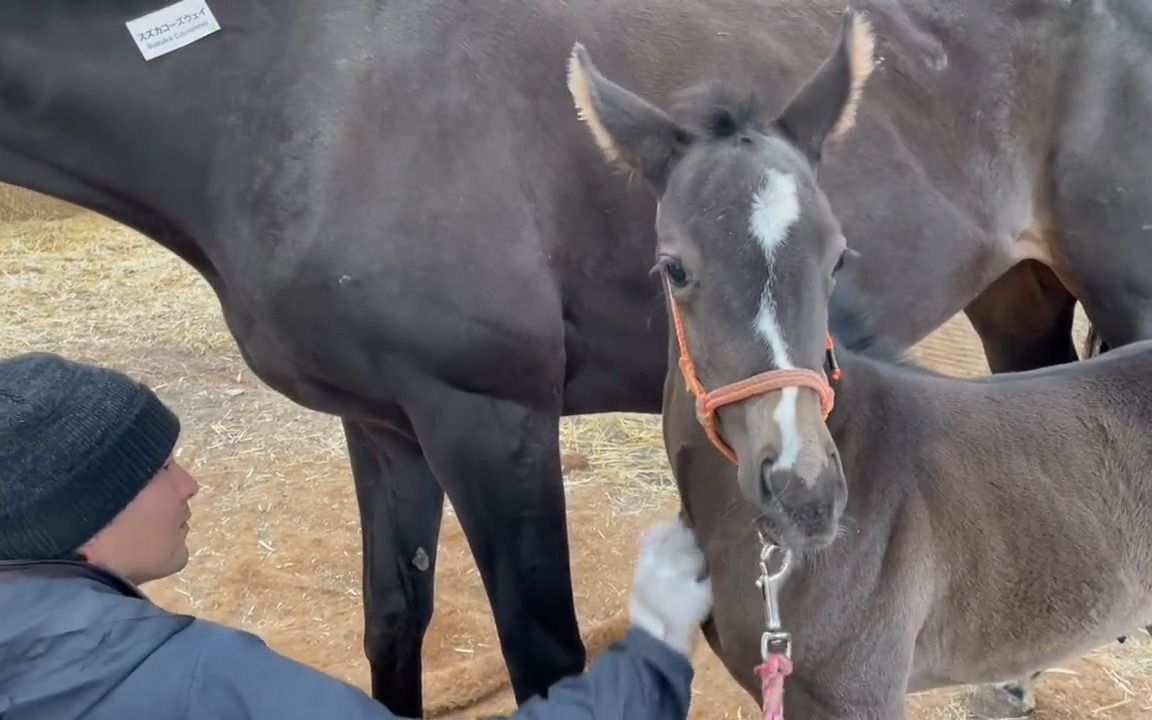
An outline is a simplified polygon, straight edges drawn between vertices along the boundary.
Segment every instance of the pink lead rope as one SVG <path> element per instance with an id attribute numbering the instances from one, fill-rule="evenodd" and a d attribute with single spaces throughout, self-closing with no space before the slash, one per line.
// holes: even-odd
<path id="1" fill-rule="evenodd" d="M 784 678 L 791 674 L 793 667 L 791 660 L 785 655 L 778 653 L 772 653 L 763 663 L 756 667 L 756 672 L 762 680 L 762 698 L 763 720 L 784 720 L 784 708 L 783 704 Z"/>

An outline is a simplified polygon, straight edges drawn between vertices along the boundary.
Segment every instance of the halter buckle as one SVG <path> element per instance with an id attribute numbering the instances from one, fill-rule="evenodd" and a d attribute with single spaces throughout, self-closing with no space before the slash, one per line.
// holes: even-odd
<path id="1" fill-rule="evenodd" d="M 761 661 L 767 660 L 771 655 L 781 655 L 791 659 L 791 635 L 787 632 L 769 632 L 767 631 L 762 634 L 760 647 L 761 651 Z"/>

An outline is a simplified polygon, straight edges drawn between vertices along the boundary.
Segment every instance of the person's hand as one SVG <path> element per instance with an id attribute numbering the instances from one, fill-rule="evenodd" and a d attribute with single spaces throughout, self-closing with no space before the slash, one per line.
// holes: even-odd
<path id="1" fill-rule="evenodd" d="M 695 646 L 701 624 L 711 612 L 712 602 L 711 579 L 703 576 L 705 560 L 693 532 L 678 519 L 658 526 L 649 532 L 642 541 L 640 555 L 635 571 L 629 606 L 632 626 L 641 628 L 685 656 L 690 656 Z"/>

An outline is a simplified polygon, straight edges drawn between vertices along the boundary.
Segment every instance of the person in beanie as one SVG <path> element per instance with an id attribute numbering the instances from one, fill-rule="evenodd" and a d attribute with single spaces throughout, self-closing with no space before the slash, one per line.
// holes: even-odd
<path id="1" fill-rule="evenodd" d="M 178 419 L 147 387 L 112 369 L 75 362 L 47 353 L 32 353 L 0 361 L 0 718 L 7 720 L 130 720 L 134 719 L 289 720 L 297 718 L 394 719 L 390 712 L 359 689 L 274 652 L 252 634 L 188 616 L 170 613 L 149 602 L 137 586 L 181 571 L 190 559 L 186 539 L 197 483 L 171 456 L 181 428 Z M 626 637 L 598 658 L 585 673 L 558 682 L 545 698 L 534 698 L 511 717 L 525 720 L 662 719 L 686 718 L 693 672 L 689 659 L 712 602 L 710 579 L 703 576 L 704 560 L 691 531 L 675 520 L 653 529 L 643 540 L 630 598 L 631 626 Z"/>

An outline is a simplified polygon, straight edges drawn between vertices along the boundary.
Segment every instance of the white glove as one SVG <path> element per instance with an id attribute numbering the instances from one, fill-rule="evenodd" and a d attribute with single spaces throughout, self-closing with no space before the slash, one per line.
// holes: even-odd
<path id="1" fill-rule="evenodd" d="M 690 657 L 696 644 L 701 623 L 708 617 L 712 606 L 712 587 L 710 578 L 700 579 L 705 566 L 705 560 L 693 532 L 678 519 L 658 526 L 649 532 L 642 541 L 640 555 L 635 571 L 629 606 L 631 624 L 646 631 L 683 655 Z"/>

